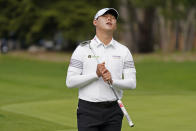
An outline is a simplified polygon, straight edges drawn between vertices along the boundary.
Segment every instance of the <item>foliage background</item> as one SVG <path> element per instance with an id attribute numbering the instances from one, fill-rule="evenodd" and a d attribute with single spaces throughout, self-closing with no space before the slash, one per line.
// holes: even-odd
<path id="1" fill-rule="evenodd" d="M 80 41 L 91 39 L 95 34 L 94 28 L 92 23 L 94 15 L 100 8 L 111 7 L 115 8 L 119 11 L 120 17 L 118 21 L 118 30 L 116 31 L 115 38 L 127 46 L 131 50 L 134 52 L 138 52 L 145 53 L 157 51 L 167 52 L 180 51 L 190 51 L 195 50 L 196 46 L 196 0 L 121 0 L 98 0 L 100 1 L 92 0 L 54 0 L 56 1 L 48 0 L 41 1 L 39 0 L 0 0 L 0 38 L 10 39 L 14 37 L 15 40 L 18 40 L 20 45 L 24 44 L 27 47 L 31 45 L 36 44 L 42 39 L 50 40 L 54 40 L 55 35 L 59 32 L 61 33 L 65 43 L 71 45 Z"/>

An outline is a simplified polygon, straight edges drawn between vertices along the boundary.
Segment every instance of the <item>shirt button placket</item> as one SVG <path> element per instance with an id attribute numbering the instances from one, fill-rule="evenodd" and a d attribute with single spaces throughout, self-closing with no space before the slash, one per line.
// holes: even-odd
<path id="1" fill-rule="evenodd" d="M 104 49 L 104 54 L 103 52 L 104 57 L 104 61 L 106 64 L 106 59 L 107 49 L 105 45 L 103 45 Z"/>

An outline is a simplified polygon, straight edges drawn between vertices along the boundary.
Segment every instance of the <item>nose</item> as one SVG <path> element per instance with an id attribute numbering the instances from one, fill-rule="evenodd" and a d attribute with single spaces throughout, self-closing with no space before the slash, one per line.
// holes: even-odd
<path id="1" fill-rule="evenodd" d="M 113 17 L 109 16 L 108 15 L 107 20 L 111 21 L 113 19 L 111 18 Z"/>

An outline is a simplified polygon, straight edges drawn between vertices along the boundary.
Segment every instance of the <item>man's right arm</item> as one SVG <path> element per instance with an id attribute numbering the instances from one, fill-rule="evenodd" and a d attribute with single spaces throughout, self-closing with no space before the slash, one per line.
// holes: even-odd
<path id="1" fill-rule="evenodd" d="M 81 46 L 78 46 L 74 52 L 71 58 L 71 59 L 68 69 L 67 73 L 66 84 L 68 88 L 78 88 L 83 87 L 99 79 L 96 73 L 96 72 L 91 73 L 93 74 L 88 74 L 86 75 L 82 74 L 83 67 L 83 63 L 84 53 L 85 52 Z"/>

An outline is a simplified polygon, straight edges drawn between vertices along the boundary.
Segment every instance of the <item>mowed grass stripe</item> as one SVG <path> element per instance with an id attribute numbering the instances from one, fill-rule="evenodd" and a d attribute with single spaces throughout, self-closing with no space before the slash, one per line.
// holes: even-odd
<path id="1" fill-rule="evenodd" d="M 0 109 L 2 109 L 2 110 L 24 115 L 33 117 L 41 119 L 52 122 L 63 125 L 67 127 L 74 128 L 76 128 L 76 105 L 77 101 L 69 100 L 69 99 L 67 100 L 59 100 L 41 101 L 31 102 L 18 104 L 14 104 L 3 106 Z"/>
<path id="2" fill-rule="evenodd" d="M 18 114 L 10 112 L 0 110 L 1 117 L 0 118 L 0 130 L 3 131 L 52 131 L 65 129 L 69 129 L 71 128 L 62 125 L 47 121 L 41 119 L 28 116 L 22 114 Z"/>

